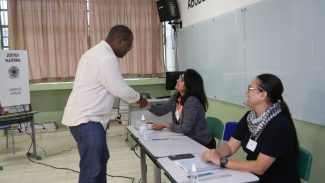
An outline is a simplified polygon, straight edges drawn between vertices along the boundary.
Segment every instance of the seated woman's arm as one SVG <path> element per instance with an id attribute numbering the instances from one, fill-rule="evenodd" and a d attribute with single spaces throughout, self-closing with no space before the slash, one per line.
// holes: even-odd
<path id="1" fill-rule="evenodd" d="M 233 160 L 229 159 L 227 165 L 226 163 L 226 167 L 230 169 L 242 171 L 251 172 L 257 175 L 261 175 L 265 173 L 265 172 L 272 164 L 276 159 L 276 158 L 266 155 L 262 153 L 259 153 L 257 160 Z M 216 149 L 206 151 L 202 154 L 202 158 L 204 162 L 206 162 L 210 161 L 214 163 L 219 165 L 220 163 L 220 158 L 223 157 L 228 157 L 232 155 L 240 148 L 241 142 L 233 138 L 231 138 L 227 143 Z"/>
<path id="2" fill-rule="evenodd" d="M 220 164 L 220 161 L 219 161 L 221 157 L 228 157 L 232 155 L 240 148 L 241 144 L 241 142 L 233 138 L 230 138 L 230 139 L 227 143 L 222 145 L 216 149 L 214 149 L 208 150 L 202 153 L 202 159 L 204 162 L 208 162 L 210 161 L 216 164 Z"/>
<path id="3" fill-rule="evenodd" d="M 194 125 L 199 125 L 200 121 L 196 121 L 198 116 L 201 110 L 204 116 L 204 110 L 202 105 L 196 97 L 192 96 L 191 96 L 189 97 L 188 97 L 184 104 L 182 111 L 182 116 L 180 120 L 180 124 L 170 124 L 170 129 L 174 132 L 178 133 L 182 133 L 186 134 L 190 132 L 193 128 Z"/>
<path id="4" fill-rule="evenodd" d="M 147 110 L 153 114 L 157 116 L 162 116 L 168 113 L 173 110 L 173 109 L 175 105 L 176 96 L 175 95 L 173 96 L 165 103 L 161 105 L 157 105 L 153 104 L 150 102 L 148 102 L 148 105 L 146 107 Z"/>
<path id="5" fill-rule="evenodd" d="M 257 160 L 228 160 L 228 162 L 226 166 L 228 168 L 236 170 L 249 172 L 253 173 L 257 175 L 263 175 L 268 169 L 276 159 L 276 158 L 266 155 L 262 153 L 259 153 Z"/>
<path id="6" fill-rule="evenodd" d="M 229 141 L 225 144 L 224 144 L 218 148 L 213 150 L 221 157 L 228 157 L 234 154 L 239 149 L 241 145 L 241 141 L 236 140 L 236 139 L 231 137 Z"/>
<path id="7" fill-rule="evenodd" d="M 178 133 L 189 133 L 193 127 L 195 125 L 199 125 L 197 124 L 196 123 L 196 118 L 199 112 L 200 107 L 203 112 L 203 107 L 200 103 L 198 99 L 196 97 L 190 96 L 186 101 L 183 107 L 182 112 L 184 114 L 182 117 L 181 124 L 163 123 L 154 123 L 152 127 L 152 128 L 156 130 L 160 130 L 164 128 L 168 128 L 172 130 L 171 131 Z"/>

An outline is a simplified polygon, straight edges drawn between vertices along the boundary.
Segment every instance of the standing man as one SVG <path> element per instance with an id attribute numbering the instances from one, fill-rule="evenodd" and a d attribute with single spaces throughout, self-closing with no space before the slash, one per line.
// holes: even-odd
<path id="1" fill-rule="evenodd" d="M 106 176 L 107 162 L 109 158 L 109 153 L 106 140 L 106 133 L 105 129 L 109 120 L 114 101 L 114 97 L 118 97 L 130 103 L 137 102 L 142 107 L 147 106 L 147 100 L 140 97 L 139 93 L 127 85 L 123 79 L 119 69 L 118 58 L 124 57 L 133 47 L 133 33 L 129 28 L 123 25 L 117 25 L 112 27 L 106 39 L 84 53 L 79 62 L 75 78 L 73 89 L 66 105 L 62 121 L 63 124 L 69 127 L 72 134 L 77 143 L 80 159 L 79 167 L 80 167 L 79 183 L 107 183 Z"/>

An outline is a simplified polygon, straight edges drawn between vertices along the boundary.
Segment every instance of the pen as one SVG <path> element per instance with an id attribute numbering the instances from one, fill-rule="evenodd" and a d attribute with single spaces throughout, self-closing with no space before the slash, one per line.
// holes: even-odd
<path id="1" fill-rule="evenodd" d="M 210 172 L 205 173 L 199 174 L 198 175 L 199 178 L 205 176 L 212 175 L 214 173 Z"/>
<path id="2" fill-rule="evenodd" d="M 202 181 L 211 179 L 215 179 L 227 177 L 232 176 L 229 174 L 221 174 L 217 175 L 219 174 L 209 173 L 204 173 L 204 175 L 201 174 L 201 177 L 199 173 L 198 177 L 199 181 Z"/>
<path id="3" fill-rule="evenodd" d="M 151 140 L 154 140 L 152 141 L 161 140 L 169 140 L 171 138 L 156 138 Z"/>
<path id="4" fill-rule="evenodd" d="M 163 140 L 179 140 L 179 138 L 153 138 L 155 139 L 150 139 L 154 141 Z"/>
<path id="5" fill-rule="evenodd" d="M 175 161 L 178 166 L 179 167 L 185 171 L 187 173 L 188 173 L 190 172 L 179 163 L 180 162 Z M 189 177 L 189 176 L 188 175 L 188 177 Z"/>
<path id="6" fill-rule="evenodd" d="M 206 176 L 212 175 L 215 174 L 211 172 L 208 172 L 199 174 L 198 175 L 199 178 Z M 190 178 L 190 174 L 189 176 L 186 177 Z"/>

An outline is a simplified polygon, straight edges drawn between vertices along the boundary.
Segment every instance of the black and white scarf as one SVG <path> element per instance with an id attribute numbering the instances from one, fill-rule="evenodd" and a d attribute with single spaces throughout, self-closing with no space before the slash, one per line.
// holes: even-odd
<path id="1" fill-rule="evenodd" d="M 280 101 L 276 103 L 275 103 L 263 113 L 260 117 L 256 118 L 256 114 L 253 110 L 248 114 L 247 119 L 248 128 L 252 135 L 253 138 L 254 136 L 256 141 L 258 137 L 264 128 L 272 118 L 276 116 L 282 111 L 280 103 Z"/>

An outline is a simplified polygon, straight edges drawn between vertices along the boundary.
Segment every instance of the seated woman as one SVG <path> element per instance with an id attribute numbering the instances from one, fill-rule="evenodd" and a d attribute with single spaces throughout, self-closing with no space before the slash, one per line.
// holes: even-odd
<path id="1" fill-rule="evenodd" d="M 254 173 L 259 176 L 261 182 L 278 182 L 293 183 L 300 182 L 297 164 L 299 149 L 299 145 L 295 128 L 292 118 L 287 105 L 283 99 L 282 95 L 283 91 L 283 86 L 281 81 L 277 76 L 270 74 L 262 74 L 255 77 L 248 87 L 246 105 L 253 110 L 247 112 L 239 122 L 233 135 L 227 143 L 216 149 L 206 151 L 201 155 L 204 162 L 212 162 L 226 168 Z M 227 158 L 236 152 L 241 146 L 247 154 L 246 160 L 228 160 Z"/>
<path id="2" fill-rule="evenodd" d="M 172 132 L 183 133 L 194 140 L 207 147 L 211 149 L 216 147 L 216 143 L 214 138 L 212 134 L 209 130 L 206 123 L 205 118 L 205 113 L 208 107 L 207 98 L 205 94 L 202 77 L 196 71 L 192 69 L 188 69 L 181 75 L 177 81 L 175 88 L 177 92 L 163 105 L 159 106 L 149 103 L 148 102 L 147 108 L 150 112 L 158 116 L 164 115 L 172 111 L 172 123 L 154 123 L 152 128 L 156 130 L 160 130 L 164 128 L 169 128 Z"/>

